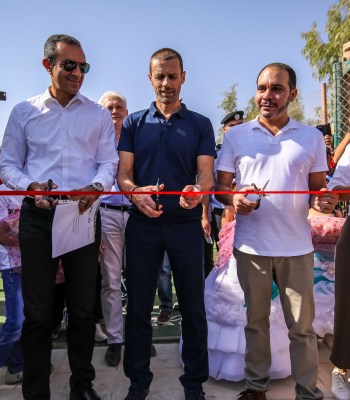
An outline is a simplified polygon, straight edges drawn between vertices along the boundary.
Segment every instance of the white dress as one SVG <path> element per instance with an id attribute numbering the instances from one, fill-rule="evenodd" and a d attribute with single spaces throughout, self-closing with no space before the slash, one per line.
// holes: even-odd
<path id="1" fill-rule="evenodd" d="M 232 254 L 232 249 L 235 221 L 225 225 L 220 234 L 219 251 L 217 255 L 217 264 L 206 279 L 205 286 L 205 299 L 208 327 L 209 373 L 212 378 L 236 381 L 244 379 L 245 356 L 245 348 L 246 344 L 244 330 L 246 322 L 246 312 L 243 292 L 238 281 L 235 257 Z M 270 371 L 270 379 L 280 379 L 289 376 L 291 372 L 289 352 L 289 346 L 288 331 L 285 325 L 282 309 L 276 289 L 273 289 L 270 322 L 270 336 L 272 360 Z"/>

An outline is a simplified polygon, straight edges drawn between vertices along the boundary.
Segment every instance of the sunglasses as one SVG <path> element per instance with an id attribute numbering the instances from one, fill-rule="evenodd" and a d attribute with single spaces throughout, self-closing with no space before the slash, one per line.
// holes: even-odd
<path id="1" fill-rule="evenodd" d="M 66 72 L 71 72 L 75 70 L 78 64 L 81 73 L 85 74 L 89 72 L 90 68 L 90 64 L 85 62 L 81 63 L 75 62 L 77 61 L 68 60 L 64 60 L 60 65 L 63 67 Z"/>

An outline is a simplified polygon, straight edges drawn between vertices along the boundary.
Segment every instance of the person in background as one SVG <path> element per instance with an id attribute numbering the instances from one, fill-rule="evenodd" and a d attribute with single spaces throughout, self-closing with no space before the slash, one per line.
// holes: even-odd
<path id="1" fill-rule="evenodd" d="M 222 120 L 221 123 L 223 125 L 222 128 L 224 134 L 231 128 L 233 127 L 244 123 L 244 111 L 233 111 L 225 116 Z"/>
<path id="2" fill-rule="evenodd" d="M 5 381 L 6 384 L 16 384 L 22 382 L 23 376 L 23 358 L 20 346 L 20 338 L 24 316 L 23 313 L 23 306 L 21 276 L 21 264 L 18 240 L 18 217 L 14 214 L 19 211 L 23 197 L 17 196 L 4 195 L 0 197 L 0 268 L 5 298 L 5 321 L 0 330 L 0 367 L 7 366 Z M 11 226 L 10 220 L 7 222 L 9 216 L 16 216 L 15 226 Z M 5 185 L 1 184 L 0 189 L 2 191 L 10 190 Z M 7 246 L 11 246 L 12 250 L 9 254 Z"/>
<path id="3" fill-rule="evenodd" d="M 318 129 L 323 133 L 325 144 L 327 148 L 329 148 L 331 156 L 333 157 L 334 155 L 334 144 L 333 135 L 331 129 L 331 125 L 328 123 L 324 124 L 315 126 Z"/>
<path id="4" fill-rule="evenodd" d="M 123 321 L 121 289 L 120 285 L 121 281 L 121 276 L 124 259 L 125 237 L 125 229 L 128 218 L 128 209 L 131 203 L 126 196 L 119 194 L 101 196 L 100 208 L 102 227 L 102 253 L 100 257 L 101 272 L 102 276 L 101 291 L 101 303 L 103 316 L 107 335 L 107 350 L 105 356 L 105 361 L 108 366 L 115 367 L 120 363 L 121 357 L 121 349 L 123 341 Z M 115 131 L 115 147 L 118 144 L 121 132 L 123 121 L 128 114 L 127 103 L 126 99 L 122 94 L 110 91 L 103 94 L 99 100 L 99 104 L 108 109 L 111 115 Z M 119 191 L 116 180 L 111 191 Z"/>
<path id="5" fill-rule="evenodd" d="M 230 206 L 225 206 L 217 200 L 216 200 L 214 195 L 205 195 L 202 200 L 203 208 L 202 223 L 205 237 L 204 248 L 204 261 L 205 277 L 207 277 L 214 266 L 213 247 L 215 242 L 217 252 L 218 250 L 219 233 L 221 228 L 221 222 L 223 214 L 226 214 L 226 220 L 228 215 L 233 215 L 233 211 L 229 210 Z M 224 135 L 233 127 L 244 123 L 244 111 L 233 111 L 224 117 L 221 122 L 223 135 Z M 216 170 L 219 154 L 220 154 L 221 144 L 217 144 L 216 147 L 217 157 L 214 163 L 214 177 L 216 181 Z"/>
<path id="6" fill-rule="evenodd" d="M 335 169 L 336 164 L 333 158 L 334 154 L 334 150 L 333 137 L 331 130 L 330 124 L 328 122 L 327 124 L 321 125 L 316 126 L 317 129 L 322 132 L 324 139 L 326 147 L 327 155 L 327 166 L 328 164 L 327 178 L 331 178 Z"/>
<path id="7" fill-rule="evenodd" d="M 51 84 L 45 92 L 16 105 L 10 114 L 1 148 L 0 163 L 1 176 L 5 184 L 12 189 L 29 191 L 35 194 L 25 197 L 22 204 L 19 228 L 19 237 L 22 265 L 22 289 L 24 304 L 24 319 L 21 341 L 24 362 L 22 392 L 25 400 L 50 400 L 51 351 L 52 347 L 51 337 L 56 273 L 60 257 L 63 266 L 67 291 L 68 326 L 67 331 L 68 359 L 71 371 L 70 384 L 70 400 L 101 400 L 92 385 L 96 373 L 91 362 L 94 347 L 95 325 L 93 311 L 95 300 L 95 291 L 101 231 L 99 213 L 96 214 L 94 241 L 90 244 L 52 259 L 52 227 L 56 206 L 60 199 L 55 190 L 76 192 L 62 198 L 77 201 L 78 212 L 82 214 L 88 211 L 104 190 L 109 190 L 115 178 L 117 163 L 114 128 L 109 111 L 85 97 L 79 91 L 90 68 L 81 45 L 77 39 L 63 34 L 49 36 L 45 43 L 42 64 L 49 75 Z M 52 196 L 46 196 L 41 193 L 52 189 Z"/>
<path id="8" fill-rule="evenodd" d="M 333 159 L 335 164 L 337 165 L 337 164 L 344 152 L 346 148 L 350 142 L 350 132 L 347 132 L 344 136 L 341 141 L 335 149 Z"/>
<path id="9" fill-rule="evenodd" d="M 334 396 L 338 400 L 350 400 L 350 387 L 348 381 L 348 370 L 350 367 L 350 348 L 349 344 L 350 326 L 350 316 L 349 285 L 348 285 L 350 277 L 349 269 L 350 249 L 350 219 L 348 215 L 346 220 L 336 246 L 335 257 L 335 298 L 334 321 L 334 330 L 333 345 L 330 359 L 334 365 L 332 373 L 332 383 L 331 390 Z M 345 150 L 339 160 L 332 179 L 329 184 L 329 188 L 333 190 L 346 191 L 350 191 L 350 146 L 346 145 Z M 341 193 L 338 198 L 343 201 L 350 201 L 350 193 Z M 349 140 L 350 134 L 345 134 L 344 143 Z"/>

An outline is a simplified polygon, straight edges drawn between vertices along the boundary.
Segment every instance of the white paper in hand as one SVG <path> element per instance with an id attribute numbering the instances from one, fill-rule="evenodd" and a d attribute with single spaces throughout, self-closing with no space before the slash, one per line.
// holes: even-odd
<path id="1" fill-rule="evenodd" d="M 100 201 L 97 199 L 89 209 L 82 214 L 79 214 L 78 201 L 61 201 L 56 207 L 52 228 L 52 257 L 54 258 L 92 243 L 95 241 L 95 219 L 98 205 Z"/>

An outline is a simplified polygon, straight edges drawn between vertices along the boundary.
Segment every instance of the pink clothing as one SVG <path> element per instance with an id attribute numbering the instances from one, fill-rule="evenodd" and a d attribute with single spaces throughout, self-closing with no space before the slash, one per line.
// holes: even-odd
<path id="1" fill-rule="evenodd" d="M 20 210 L 16 210 L 11 213 L 6 217 L 0 220 L 6 223 L 9 228 L 8 236 L 13 238 L 18 237 L 18 229 L 20 214 Z M 19 246 L 5 246 L 8 252 L 10 267 L 14 269 L 19 269 L 21 266 L 21 256 Z"/>
<path id="2" fill-rule="evenodd" d="M 219 233 L 219 237 L 220 241 L 218 242 L 219 250 L 216 257 L 216 269 L 223 267 L 229 260 L 233 253 L 233 243 L 236 220 L 235 220 L 228 223 L 221 229 Z"/>

